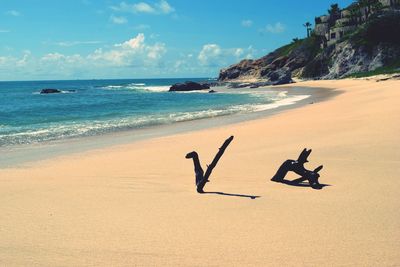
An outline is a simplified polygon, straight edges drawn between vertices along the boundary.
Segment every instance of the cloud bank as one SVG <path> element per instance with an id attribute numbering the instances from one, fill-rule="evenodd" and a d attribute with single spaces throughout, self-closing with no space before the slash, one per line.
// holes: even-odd
<path id="1" fill-rule="evenodd" d="M 27 77 L 24 79 L 81 79 L 94 78 L 167 77 L 195 75 L 201 75 L 205 76 L 214 75 L 222 68 L 246 58 L 252 58 L 258 52 L 251 46 L 244 48 L 225 48 L 215 43 L 209 43 L 187 53 L 182 53 L 177 56 L 173 53 L 168 56 L 167 44 L 150 39 L 148 42 L 144 33 L 140 33 L 125 41 L 109 45 L 105 44 L 87 54 L 65 54 L 58 51 L 47 53 L 39 57 L 35 56 L 28 50 L 23 51 L 19 56 L 0 56 L 0 80 L 22 80 L 17 77 Z M 55 42 L 60 48 L 83 44 L 97 44 L 102 42 L 96 41 Z"/>
<path id="2" fill-rule="evenodd" d="M 162 0 L 154 4 L 145 2 L 129 3 L 123 1 L 119 5 L 115 6 L 111 6 L 111 9 L 117 12 L 123 12 L 137 14 L 139 13 L 148 14 L 158 15 L 163 14 L 169 14 L 175 12 L 175 8 L 173 8 L 166 0 Z"/>

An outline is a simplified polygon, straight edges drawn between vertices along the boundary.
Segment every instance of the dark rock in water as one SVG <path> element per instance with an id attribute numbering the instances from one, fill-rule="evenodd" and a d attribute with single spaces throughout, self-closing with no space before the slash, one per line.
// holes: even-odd
<path id="1" fill-rule="evenodd" d="M 217 91 L 213 90 L 211 90 L 207 93 L 217 93 Z"/>
<path id="2" fill-rule="evenodd" d="M 58 93 L 62 93 L 62 91 L 57 89 L 53 89 L 47 88 L 46 89 L 42 89 L 40 92 L 40 94 L 51 94 Z"/>
<path id="3" fill-rule="evenodd" d="M 198 83 L 190 81 L 186 81 L 185 83 L 178 83 L 171 86 L 169 91 L 171 92 L 178 91 L 192 91 L 199 90 L 210 89 L 210 85 L 206 83 Z"/>

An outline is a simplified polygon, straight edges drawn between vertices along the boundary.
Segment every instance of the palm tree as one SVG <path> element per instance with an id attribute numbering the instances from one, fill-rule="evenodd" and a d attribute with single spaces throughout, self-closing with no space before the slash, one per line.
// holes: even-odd
<path id="1" fill-rule="evenodd" d="M 333 26 L 338 18 L 339 20 L 341 16 L 341 10 L 338 4 L 336 3 L 337 4 L 332 4 L 329 10 L 328 11 L 329 16 L 330 14 L 329 22 L 330 26 Z M 362 1 L 364 0 L 359 0 Z"/>
<path id="2" fill-rule="evenodd" d="M 362 16 L 360 9 L 360 7 L 358 3 L 352 3 L 348 8 L 348 9 L 350 13 L 350 21 L 351 25 L 358 25 L 360 20 Z"/>
<path id="3" fill-rule="evenodd" d="M 307 30 L 307 38 L 310 37 L 311 32 L 311 28 L 312 24 L 309 22 L 305 22 L 307 23 L 303 24 L 304 28 L 305 26 Z"/>

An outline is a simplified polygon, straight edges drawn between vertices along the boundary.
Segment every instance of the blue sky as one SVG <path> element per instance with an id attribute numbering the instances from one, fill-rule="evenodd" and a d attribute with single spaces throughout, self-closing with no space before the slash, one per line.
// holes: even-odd
<path id="1" fill-rule="evenodd" d="M 332 1 L 320 0 L 305 0 L 301 1 L 285 0 L 213 0 L 69 0 L 0 0 L 0 80 L 82 79 L 103 78 L 211 77 L 216 77 L 220 69 L 245 58 L 258 58 L 289 42 L 295 37 L 303 38 L 306 32 L 302 24 L 307 21 L 314 22 L 314 17 L 325 13 L 331 3 L 337 2 L 342 8 L 350 4 L 351 0 Z"/>

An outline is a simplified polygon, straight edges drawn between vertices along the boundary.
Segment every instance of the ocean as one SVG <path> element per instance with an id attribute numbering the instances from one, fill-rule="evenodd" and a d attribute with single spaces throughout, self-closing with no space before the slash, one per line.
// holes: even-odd
<path id="1" fill-rule="evenodd" d="M 282 102 L 288 97 L 285 92 L 279 91 L 242 90 L 217 88 L 217 93 L 211 94 L 207 91 L 175 93 L 167 91 L 172 84 L 188 80 L 197 81 L 206 81 L 211 79 L 204 78 L 198 79 L 142 79 L 120 80 L 85 80 L 0 82 L 0 147 L 5 147 L 36 144 L 58 140 L 100 135 L 120 131 L 141 129 L 176 123 L 236 114 L 244 114 L 272 108 L 274 103 Z M 45 95 L 39 93 L 42 88 L 56 88 L 63 91 L 59 94 L 49 94 Z"/>

